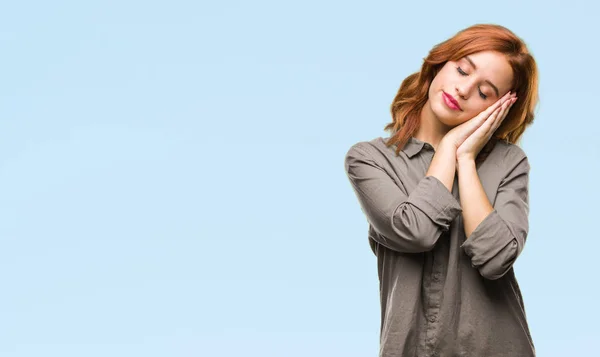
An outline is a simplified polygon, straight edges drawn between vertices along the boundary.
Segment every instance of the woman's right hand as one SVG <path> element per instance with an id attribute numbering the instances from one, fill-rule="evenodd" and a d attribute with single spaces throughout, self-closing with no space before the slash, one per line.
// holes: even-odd
<path id="1" fill-rule="evenodd" d="M 504 102 L 510 98 L 510 91 L 503 96 L 503 97 L 473 118 L 453 128 L 442 138 L 441 145 L 447 146 L 455 152 L 468 137 L 480 127 L 497 108 L 501 106 Z"/>

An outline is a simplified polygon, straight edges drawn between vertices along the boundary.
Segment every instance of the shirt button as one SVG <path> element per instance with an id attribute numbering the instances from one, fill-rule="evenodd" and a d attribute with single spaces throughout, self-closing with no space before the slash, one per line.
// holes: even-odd
<path id="1" fill-rule="evenodd" d="M 430 323 L 431 321 L 432 323 L 437 321 L 437 317 L 434 315 L 430 315 L 428 319 Z"/>
<path id="2" fill-rule="evenodd" d="M 436 282 L 438 282 L 440 280 L 440 276 L 439 273 L 435 273 L 433 276 L 433 280 Z"/>

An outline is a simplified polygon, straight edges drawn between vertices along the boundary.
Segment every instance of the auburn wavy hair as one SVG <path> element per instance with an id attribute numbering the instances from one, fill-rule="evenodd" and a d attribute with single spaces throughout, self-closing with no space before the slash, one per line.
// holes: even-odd
<path id="1" fill-rule="evenodd" d="M 406 77 L 403 81 L 391 105 L 392 122 L 386 125 L 384 129 L 392 134 L 386 144 L 388 146 L 397 145 L 396 156 L 420 126 L 420 117 L 421 111 L 428 99 L 429 88 L 434 78 L 447 61 L 456 61 L 467 55 L 482 51 L 495 51 L 505 55 L 513 71 L 514 76 L 512 88 L 519 99 L 512 106 L 506 117 L 476 158 L 477 163 L 483 162 L 498 140 L 504 140 L 511 143 L 517 143 L 527 126 L 533 123 L 534 117 L 534 110 L 538 101 L 538 72 L 536 62 L 523 41 L 512 32 L 503 26 L 492 24 L 476 24 L 461 31 L 447 40 L 434 46 L 424 60 L 421 70 Z"/>

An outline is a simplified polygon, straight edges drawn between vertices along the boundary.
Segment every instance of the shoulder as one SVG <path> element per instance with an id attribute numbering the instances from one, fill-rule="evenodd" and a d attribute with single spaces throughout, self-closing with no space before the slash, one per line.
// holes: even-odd
<path id="1" fill-rule="evenodd" d="M 353 158 L 361 158 L 368 159 L 366 158 L 374 159 L 375 156 L 377 156 L 378 146 L 379 148 L 383 142 L 384 147 L 385 145 L 381 137 L 357 142 L 351 145 L 347 151 L 345 157 L 346 161 Z"/>
<path id="2" fill-rule="evenodd" d="M 351 156 L 362 156 L 366 158 L 376 159 L 379 157 L 387 156 L 395 153 L 396 145 L 387 147 L 387 138 L 378 137 L 368 140 L 360 141 L 353 144 L 349 148 L 346 153 L 346 157 Z"/>
<path id="3" fill-rule="evenodd" d="M 372 155 L 388 155 L 391 153 L 395 153 L 396 149 L 396 145 L 388 146 L 387 144 L 389 137 L 384 138 L 380 136 L 369 140 L 360 141 L 352 145 L 348 151 L 349 152 L 358 150 L 369 153 Z"/>
<path id="4" fill-rule="evenodd" d="M 508 173 L 512 171 L 516 168 L 521 168 L 522 170 L 529 171 L 530 167 L 528 157 L 526 153 L 520 145 L 512 143 L 502 140 L 498 140 L 497 144 L 495 145 L 494 150 L 496 153 L 495 158 L 498 162 L 499 165 L 503 167 L 504 171 Z"/>

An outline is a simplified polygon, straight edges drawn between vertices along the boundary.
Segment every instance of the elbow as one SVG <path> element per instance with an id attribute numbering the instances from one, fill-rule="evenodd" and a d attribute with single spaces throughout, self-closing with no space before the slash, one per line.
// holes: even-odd
<path id="1" fill-rule="evenodd" d="M 495 280 L 499 279 L 505 275 L 513 266 L 517 256 L 519 252 L 515 249 L 509 250 L 507 248 L 507 251 L 501 252 L 488 261 L 481 265 L 477 267 L 478 270 L 481 276 L 489 280 Z M 511 244 L 511 248 L 517 245 L 513 240 L 513 244 Z"/>
<path id="2" fill-rule="evenodd" d="M 400 245 L 399 245 L 392 249 L 402 253 L 422 253 L 430 251 L 434 248 L 436 242 L 432 243 L 418 241 L 410 242 Z"/>
<path id="3" fill-rule="evenodd" d="M 431 251 L 435 246 L 437 239 L 434 239 L 439 236 L 434 233 L 427 236 L 423 235 L 417 235 L 412 232 L 403 230 L 393 226 L 392 227 L 391 231 L 383 232 L 377 229 L 371 225 L 369 235 L 373 240 L 392 250 L 402 253 L 421 253 Z"/>
<path id="4" fill-rule="evenodd" d="M 462 245 L 466 254 L 471 259 L 471 266 L 479 271 L 480 275 L 486 279 L 491 280 L 498 280 L 508 273 L 522 250 L 527 233 L 526 229 L 519 231 L 514 227 L 506 225 L 499 215 L 493 212 L 480 223 Z"/>
<path id="5" fill-rule="evenodd" d="M 404 202 L 396 210 L 390 219 L 390 223 L 395 237 L 400 241 L 403 241 L 409 253 L 421 253 L 431 251 L 435 246 L 440 235 L 441 235 L 443 228 L 434 224 L 427 219 L 419 216 L 411 206 Z"/>
<path id="6" fill-rule="evenodd" d="M 435 246 L 443 230 L 442 228 L 422 221 L 410 210 L 401 209 L 389 218 L 389 231 L 387 236 L 392 238 L 394 247 L 390 248 L 400 252 L 407 253 L 421 253 L 431 251 Z M 406 208 L 406 205 L 401 205 L 400 207 Z"/>
<path id="7" fill-rule="evenodd" d="M 416 232 L 399 228 L 393 225 L 393 235 L 394 239 L 397 243 L 397 251 L 408 253 L 421 253 L 431 251 L 435 246 L 441 232 L 439 231 Z"/>
<path id="8" fill-rule="evenodd" d="M 484 265 L 478 269 L 481 276 L 486 279 L 489 280 L 495 280 L 499 279 L 505 275 L 510 269 L 512 265 L 506 268 L 494 267 L 488 267 L 488 265 Z"/>
<path id="9" fill-rule="evenodd" d="M 409 241 L 395 249 L 396 250 L 403 253 L 422 253 L 430 251 L 434 248 L 435 242 L 424 241 L 420 240 L 415 240 L 413 241 Z"/>
<path id="10" fill-rule="evenodd" d="M 427 237 L 420 237 L 412 242 L 411 251 L 413 253 L 422 253 L 430 251 L 434 248 L 437 241 L 437 239 L 432 239 L 436 236 L 432 235 L 431 235 Z"/>

